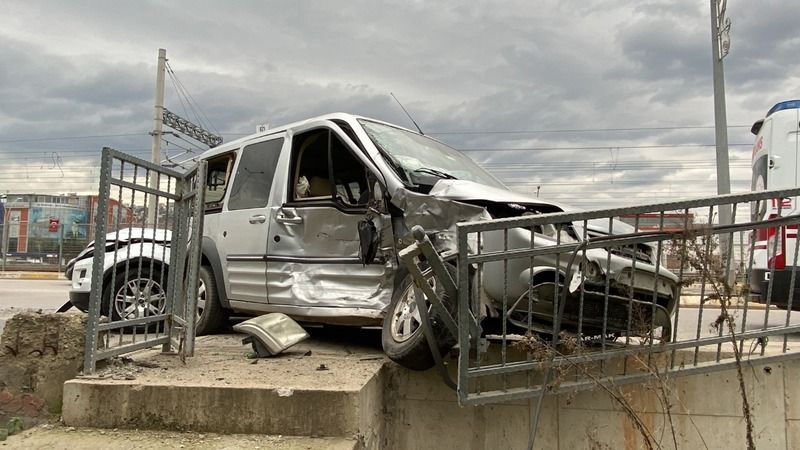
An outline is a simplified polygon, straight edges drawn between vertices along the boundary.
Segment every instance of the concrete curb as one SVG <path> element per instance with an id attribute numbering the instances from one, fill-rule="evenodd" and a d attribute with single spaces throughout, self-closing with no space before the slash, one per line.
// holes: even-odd
<path id="1" fill-rule="evenodd" d="M 748 310 L 765 310 L 767 305 L 757 303 L 748 303 Z M 681 309 L 699 309 L 701 305 L 698 303 L 681 303 L 680 306 Z M 702 306 L 705 308 L 719 308 L 719 304 L 715 303 L 708 302 Z M 730 307 L 729 306 L 729 310 L 743 310 L 745 305 L 735 305 Z"/>
<path id="2" fill-rule="evenodd" d="M 0 272 L 0 279 L 10 279 L 33 280 L 66 280 L 62 273 L 55 272 Z"/>
<path id="3" fill-rule="evenodd" d="M 680 305 L 681 308 L 700 308 L 701 304 L 699 296 L 691 296 L 689 299 L 684 296 L 681 300 Z M 747 306 L 748 310 L 762 310 L 766 309 L 766 305 L 752 301 L 748 301 Z M 703 303 L 703 308 L 719 308 L 720 306 L 718 301 L 714 300 L 710 300 Z M 745 303 L 734 303 L 728 308 L 732 310 L 739 310 L 744 309 Z"/>

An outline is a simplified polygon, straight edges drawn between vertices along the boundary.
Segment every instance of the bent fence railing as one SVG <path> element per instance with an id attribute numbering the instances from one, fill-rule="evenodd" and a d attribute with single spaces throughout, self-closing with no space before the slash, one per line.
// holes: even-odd
<path id="1" fill-rule="evenodd" d="M 181 357 L 193 355 L 203 215 L 206 162 L 201 162 L 185 173 L 181 173 L 105 147 L 102 153 L 100 187 L 95 215 L 93 255 L 75 263 L 72 292 L 87 291 L 90 283 L 84 374 L 94 373 L 97 362 L 103 359 L 158 345 L 165 351 L 176 350 Z"/>
<path id="2" fill-rule="evenodd" d="M 765 362 L 800 357 L 800 318 L 792 309 L 800 307 L 800 299 L 793 296 L 799 290 L 797 231 L 800 220 L 799 189 L 723 196 L 625 208 L 570 213 L 538 214 L 457 224 L 458 254 L 443 258 L 437 254 L 422 229 L 416 229 L 417 243 L 401 252 L 401 258 L 433 307 L 421 308 L 423 327 L 446 326 L 456 335 L 459 348 L 457 378 L 453 382 L 441 364 L 442 375 L 457 391 L 462 406 L 538 397 L 547 394 L 646 381 L 654 378 L 730 369 L 747 362 Z M 432 286 L 434 277 L 451 299 L 457 297 L 457 312 L 452 317 Z M 729 209 L 733 223 L 720 225 L 717 217 L 721 209 Z M 442 264 L 456 264 L 458 278 L 453 280 Z M 430 341 L 436 360 L 442 361 L 435 344 Z"/>

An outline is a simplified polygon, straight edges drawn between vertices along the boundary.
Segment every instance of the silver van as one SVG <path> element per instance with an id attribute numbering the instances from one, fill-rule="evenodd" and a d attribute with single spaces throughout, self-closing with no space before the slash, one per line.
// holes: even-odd
<path id="1" fill-rule="evenodd" d="M 209 150 L 200 157 L 208 162 L 198 329 L 199 335 L 223 330 L 231 313 L 258 314 L 280 311 L 300 321 L 361 326 L 383 325 L 382 344 L 388 357 L 411 369 L 425 369 L 434 365 L 414 301 L 415 290 L 406 269 L 398 264 L 397 252 L 414 242 L 410 229 L 417 224 L 423 227 L 440 253 L 454 252 L 456 222 L 563 211 L 558 205 L 511 191 L 467 156 L 434 139 L 389 123 L 337 112 L 245 137 Z M 677 297 L 677 277 L 662 267 L 656 276 L 655 252 L 649 252 L 649 261 L 637 262 L 634 268 L 647 276 L 660 278 L 659 302 L 671 312 Z M 542 272 L 563 272 L 563 268 L 531 267 L 511 265 L 518 273 L 508 273 L 509 292 L 528 291 L 531 278 L 555 280 Z M 503 277 L 491 274 L 498 268 L 487 265 L 483 283 L 491 305 L 502 301 Z M 631 267 L 631 258 L 614 255 L 615 264 L 597 277 L 615 277 Z M 579 239 L 580 234 L 568 223 L 561 230 L 537 230 L 537 246 L 547 241 L 548 233 L 566 233 L 565 239 Z M 511 245 L 530 246 L 530 230 L 514 234 Z M 608 254 L 600 248 L 594 258 L 605 263 Z M 444 352 L 454 342 L 446 336 L 442 340 Z M 484 245 L 498 245 L 490 235 Z"/>

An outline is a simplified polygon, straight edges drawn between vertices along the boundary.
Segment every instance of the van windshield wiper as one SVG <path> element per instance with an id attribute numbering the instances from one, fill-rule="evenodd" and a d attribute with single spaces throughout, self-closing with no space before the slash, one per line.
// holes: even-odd
<path id="1" fill-rule="evenodd" d="M 446 172 L 435 169 L 425 167 L 421 167 L 414 170 L 411 172 L 418 173 L 424 173 L 433 175 L 439 177 L 439 178 L 456 180 L 456 177 Z"/>
<path id="2" fill-rule="evenodd" d="M 408 175 L 400 163 L 396 160 L 394 156 L 387 152 L 381 147 L 379 145 L 375 144 L 376 147 L 385 160 L 401 179 L 403 182 L 410 183 Z"/>

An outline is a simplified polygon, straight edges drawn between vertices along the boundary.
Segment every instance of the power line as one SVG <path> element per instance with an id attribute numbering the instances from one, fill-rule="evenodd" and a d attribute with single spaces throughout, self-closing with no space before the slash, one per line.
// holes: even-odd
<path id="1" fill-rule="evenodd" d="M 592 161 L 580 160 L 579 164 L 587 164 L 591 165 L 598 164 L 632 164 L 630 163 L 640 164 L 655 165 L 663 163 L 671 164 L 680 163 L 688 163 L 713 164 L 714 162 L 707 159 L 652 159 L 646 160 L 636 159 L 638 160 L 605 161 L 607 160 Z M 515 167 L 538 166 L 566 165 L 571 164 L 575 162 L 568 160 L 562 160 L 558 162 L 546 162 L 534 163 L 521 162 L 517 163 L 505 162 L 492 162 L 478 163 L 485 168 Z M 752 162 L 750 158 L 732 158 L 731 161 L 737 162 L 748 163 Z"/>
<path id="2" fill-rule="evenodd" d="M 661 131 L 682 130 L 705 129 L 715 129 L 715 126 L 673 126 L 669 127 L 639 127 L 617 128 L 603 128 L 581 129 L 562 129 L 548 130 L 544 129 L 534 130 L 514 130 L 492 131 L 454 131 L 432 132 L 426 133 L 430 135 L 465 135 L 488 134 L 533 134 L 556 133 L 571 133 L 594 132 L 611 132 L 634 131 Z M 728 128 L 750 128 L 752 125 L 729 125 Z"/>
<path id="3" fill-rule="evenodd" d="M 40 156 L 41 153 L 50 153 L 54 152 L 59 153 L 95 153 L 99 156 L 101 153 L 102 149 L 98 148 L 97 150 L 75 149 L 56 148 L 54 149 L 16 150 L 8 151 L 0 151 L 0 155 L 13 154 L 28 154 L 34 156 Z M 130 148 L 128 149 L 117 149 L 124 152 L 130 152 L 149 151 L 149 148 Z"/>
<path id="4" fill-rule="evenodd" d="M 429 132 L 428 135 L 453 135 L 458 134 L 462 135 L 471 134 L 527 134 L 550 133 L 606 132 L 631 131 L 656 131 L 704 129 L 714 129 L 714 126 L 674 126 L 670 127 L 638 127 L 614 128 L 570 129 L 560 129 L 518 130 L 514 131 L 508 130 L 459 131 L 449 131 Z M 87 139 L 118 137 L 143 136 L 149 135 L 147 131 L 115 134 L 63 136 L 41 138 L 27 138 L 0 140 L 0 143 L 30 142 L 60 140 Z M 215 129 L 218 134 L 233 136 L 245 136 L 253 133 L 229 132 L 219 132 Z M 750 128 L 750 125 L 731 125 L 727 128 Z M 180 84 L 180 79 L 176 81 Z M 187 97 L 191 96 L 187 92 Z M 213 129 L 213 124 L 209 123 Z"/>
<path id="5" fill-rule="evenodd" d="M 147 131 L 137 133 L 126 133 L 118 134 L 96 135 L 68 136 L 41 138 L 29 138 L 5 140 L 0 140 L 0 143 L 10 143 L 33 142 L 64 140 L 91 139 L 117 137 L 142 136 L 148 135 Z"/>
<path id="6" fill-rule="evenodd" d="M 569 150 L 597 150 L 620 149 L 653 149 L 676 148 L 687 148 L 710 147 L 715 147 L 715 144 L 665 144 L 661 145 L 649 145 L 627 146 L 612 145 L 577 147 L 539 147 L 517 148 L 460 148 L 459 151 L 464 152 L 482 152 L 505 151 L 546 151 Z M 744 143 L 738 144 L 729 144 L 730 147 L 737 146 L 745 146 L 750 147 L 754 144 Z"/>
<path id="7" fill-rule="evenodd" d="M 178 86 L 180 86 L 180 92 L 184 93 L 186 97 L 188 106 L 195 112 L 196 121 L 197 120 L 199 125 L 205 126 L 195 110 L 195 105 L 197 110 L 203 117 L 210 128 L 214 130 L 215 133 L 219 135 L 220 133 L 209 119 L 200 106 L 186 88 L 177 76 L 167 61 L 166 65 L 171 77 L 173 77 Z"/>
<path id="8" fill-rule="evenodd" d="M 512 186 L 540 186 L 544 187 L 549 186 L 587 186 L 606 185 L 610 184 L 617 185 L 635 185 L 645 183 L 653 183 L 653 180 L 615 180 L 599 179 L 595 181 L 583 182 L 577 182 L 573 181 L 567 182 L 548 182 L 501 180 L 504 184 Z M 680 183 L 691 183 L 694 185 L 701 185 L 711 183 L 715 183 L 715 180 L 701 179 L 681 179 L 674 182 L 669 182 L 657 181 L 660 185 L 663 184 L 664 186 L 677 185 Z M 749 183 L 751 180 L 745 180 Z"/>

